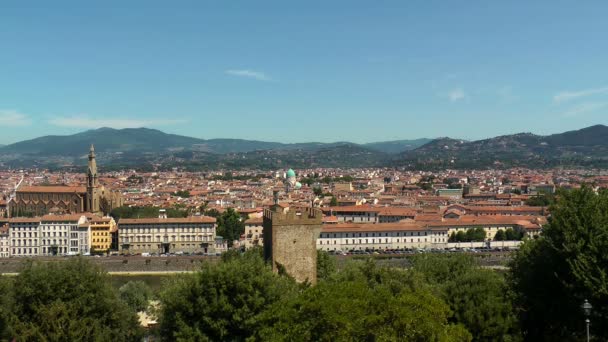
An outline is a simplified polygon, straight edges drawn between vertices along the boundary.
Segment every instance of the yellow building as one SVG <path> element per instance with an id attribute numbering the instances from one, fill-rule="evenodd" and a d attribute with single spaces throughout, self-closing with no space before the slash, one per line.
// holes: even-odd
<path id="1" fill-rule="evenodd" d="M 113 218 L 107 217 L 91 216 L 90 219 L 90 245 L 92 250 L 96 252 L 107 252 L 111 248 L 112 242 L 112 233 L 117 232 L 117 227 L 116 223 Z"/>

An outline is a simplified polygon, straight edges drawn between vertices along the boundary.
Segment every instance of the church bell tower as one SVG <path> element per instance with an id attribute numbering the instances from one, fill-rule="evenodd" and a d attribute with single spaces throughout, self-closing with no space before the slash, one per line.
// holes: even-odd
<path id="1" fill-rule="evenodd" d="M 86 210 L 90 212 L 100 212 L 100 195 L 99 191 L 97 168 L 96 164 L 94 146 L 91 144 L 88 160 L 87 183 L 87 206 Z"/>

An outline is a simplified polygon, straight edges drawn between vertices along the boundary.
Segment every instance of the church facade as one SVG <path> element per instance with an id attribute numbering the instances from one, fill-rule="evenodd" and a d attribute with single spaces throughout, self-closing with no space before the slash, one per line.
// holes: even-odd
<path id="1" fill-rule="evenodd" d="M 85 212 L 99 213 L 103 212 L 107 214 L 113 208 L 122 206 L 124 202 L 122 195 L 120 192 L 110 190 L 99 184 L 94 147 L 91 146 L 88 158 L 87 181 L 86 186 L 21 186 L 15 191 L 15 195 L 10 204 L 10 215 L 14 217 L 26 215 L 33 215 L 38 216 L 50 213 L 62 213 L 73 214 Z"/>

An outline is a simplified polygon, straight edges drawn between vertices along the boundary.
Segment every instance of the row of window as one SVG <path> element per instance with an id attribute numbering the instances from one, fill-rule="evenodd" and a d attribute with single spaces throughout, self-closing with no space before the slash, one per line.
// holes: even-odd
<path id="1" fill-rule="evenodd" d="M 20 233 L 22 232 L 16 232 L 18 233 L 13 232 L 12 235 L 13 238 L 18 237 L 16 238 L 27 237 L 37 237 L 37 232 L 27 232 Z"/>
<path id="2" fill-rule="evenodd" d="M 12 254 L 15 255 L 37 255 L 38 253 L 38 248 L 13 248 L 12 250 Z"/>
<path id="3" fill-rule="evenodd" d="M 210 226 L 208 227 L 163 227 L 141 228 L 134 228 L 127 226 L 121 226 L 121 230 L 130 233 L 153 233 L 163 231 L 167 232 L 184 233 L 210 232 L 214 228 Z"/>
<path id="4" fill-rule="evenodd" d="M 190 235 L 186 235 L 178 236 L 173 235 L 171 236 L 166 236 L 162 237 L 160 236 L 156 236 L 156 242 L 167 241 L 211 241 L 211 236 Z M 153 242 L 153 236 L 134 236 L 132 237 L 123 237 L 122 240 L 124 243 L 135 242 Z"/>
<path id="5" fill-rule="evenodd" d="M 150 250 L 153 248 L 158 249 L 162 249 L 162 245 L 142 244 L 138 244 L 133 246 L 134 249 L 145 249 Z M 171 244 L 170 248 L 174 249 L 177 248 L 199 248 L 202 246 L 199 244 Z"/>
<path id="6" fill-rule="evenodd" d="M 370 244 L 378 243 L 389 243 L 389 239 L 385 237 L 384 242 L 381 240 L 383 239 L 358 239 L 358 243 L 356 239 L 345 239 L 344 245 L 345 244 L 361 244 L 366 243 L 364 244 L 372 243 Z M 417 239 L 415 242 L 413 238 L 411 238 L 410 241 L 411 243 L 418 242 L 427 242 L 427 238 L 421 239 Z M 329 245 L 331 241 L 327 241 L 319 240 L 318 239 L 319 245 Z M 337 244 L 337 240 L 332 240 L 334 245 L 336 245 Z M 402 242 L 407 243 L 407 239 L 404 238 Z M 396 242 L 399 243 L 401 239 L 396 239 Z"/>
<path id="7" fill-rule="evenodd" d="M 383 236 L 388 237 L 389 233 L 346 233 L 344 237 L 364 237 L 362 236 L 369 237 L 379 237 Z M 427 231 L 423 232 L 417 231 L 419 232 L 397 232 L 395 236 L 427 236 Z M 332 233 L 322 233 L 319 238 L 330 238 L 333 234 L 333 238 L 337 238 L 339 234 L 335 233 L 331 234 Z M 443 232 L 436 232 L 437 235 L 443 235 Z"/>

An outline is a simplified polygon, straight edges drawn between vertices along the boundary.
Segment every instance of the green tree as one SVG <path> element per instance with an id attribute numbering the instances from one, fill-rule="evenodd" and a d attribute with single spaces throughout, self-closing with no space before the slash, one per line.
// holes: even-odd
<path id="1" fill-rule="evenodd" d="M 336 197 L 334 196 L 333 195 L 330 201 L 330 206 L 338 206 L 338 202 Z"/>
<path id="2" fill-rule="evenodd" d="M 465 241 L 470 242 L 470 241 L 481 242 L 485 240 L 485 236 L 486 236 L 484 229 L 481 227 L 475 227 L 477 228 L 473 228 L 467 229 L 465 236 Z"/>
<path id="3" fill-rule="evenodd" d="M 175 196 L 183 198 L 189 198 L 191 196 L 189 191 L 185 190 L 180 190 L 175 192 Z"/>
<path id="4" fill-rule="evenodd" d="M 323 189 L 320 187 L 317 187 L 313 188 L 313 193 L 317 196 L 321 196 L 323 193 Z"/>
<path id="5" fill-rule="evenodd" d="M 422 190 L 428 191 L 432 191 L 433 189 L 433 184 L 429 182 L 421 182 L 417 184 Z"/>
<path id="6" fill-rule="evenodd" d="M 507 228 L 505 231 L 505 240 L 510 241 L 518 241 L 522 239 L 524 235 L 522 231 L 511 228 Z"/>
<path id="7" fill-rule="evenodd" d="M 456 242 L 463 242 L 467 241 L 467 239 L 466 235 L 464 231 L 458 231 L 455 236 Z"/>
<path id="8" fill-rule="evenodd" d="M 216 218 L 218 218 L 222 215 L 221 214 L 217 209 L 213 208 L 211 209 L 209 209 L 204 212 L 205 215 L 208 216 Z"/>
<path id="9" fill-rule="evenodd" d="M 555 200 L 555 196 L 551 194 L 547 194 L 541 193 L 541 194 L 528 198 L 525 202 L 526 205 L 531 206 L 550 206 Z"/>
<path id="10" fill-rule="evenodd" d="M 580 340 L 585 332 L 583 312 L 580 307 L 584 300 L 588 299 L 593 306 L 591 322 L 606 322 L 608 318 L 608 241 L 608 192 L 602 191 L 597 194 L 588 186 L 577 190 L 559 191 L 555 201 L 550 208 L 551 215 L 548 226 L 543 227 L 543 234 L 537 239 L 525 241 L 511 263 L 510 273 L 512 285 L 515 292 L 526 341 L 569 341 Z M 608 325 L 600 323 L 591 326 L 595 340 L 608 340 Z"/>
<path id="11" fill-rule="evenodd" d="M 146 283 L 142 281 L 130 281 L 120 287 L 119 290 L 120 297 L 128 306 L 132 308 L 135 312 L 144 311 L 148 308 L 149 302 L 152 298 L 152 291 Z"/>
<path id="12" fill-rule="evenodd" d="M 500 229 L 496 232 L 494 239 L 496 241 L 505 241 L 506 239 L 506 235 L 504 230 Z"/>
<path id="13" fill-rule="evenodd" d="M 239 256 L 235 255 L 223 262 L 216 264 L 205 263 L 201 270 L 192 275 L 178 277 L 161 293 L 160 332 L 164 341 L 243 341 L 252 335 L 261 328 L 260 314 L 271 305 L 286 296 L 291 296 L 298 287 L 292 279 L 276 275 L 257 253 L 245 253 Z"/>
<path id="14" fill-rule="evenodd" d="M 449 237 L 448 242 L 453 243 L 453 242 L 457 242 L 456 232 L 452 232 Z"/>
<path id="15" fill-rule="evenodd" d="M 241 218 L 237 211 L 232 208 L 229 208 L 220 215 L 217 222 L 217 234 L 223 237 L 227 241 L 229 246 L 232 246 L 234 240 L 238 240 L 244 232 L 244 223 Z"/>
<path id="16" fill-rule="evenodd" d="M 462 324 L 472 333 L 474 341 L 510 341 L 518 339 L 520 335 L 515 314 L 513 310 L 507 284 L 503 276 L 495 271 L 481 269 L 477 264 L 472 256 L 463 254 L 446 256 L 427 254 L 416 256 L 412 259 L 412 271 L 421 274 L 425 282 L 431 285 L 439 295 L 450 307 L 453 313 L 451 321 Z"/>
<path id="17" fill-rule="evenodd" d="M 137 316 L 118 297 L 106 273 L 81 257 L 61 262 L 28 262 L 15 278 L 9 294 L 11 304 L 9 308 L 9 335 L 18 337 L 18 341 L 138 341 L 142 338 Z"/>
<path id="18" fill-rule="evenodd" d="M 379 269 L 372 263 L 352 265 L 333 277 L 313 287 L 305 288 L 300 295 L 286 297 L 272 306 L 263 316 L 264 324 L 256 336 L 259 341 L 469 341 L 471 337 L 465 329 L 448 321 L 450 311 L 446 304 L 434 295 L 421 283 L 414 287 L 416 281 L 408 276 L 408 272 L 398 272 Z"/>
<path id="19" fill-rule="evenodd" d="M 11 284 L 9 283 L 10 279 L 7 278 L 0 275 L 0 340 L 4 340 L 9 338 L 7 328 L 8 330 L 8 321 L 11 304 Z"/>
<path id="20" fill-rule="evenodd" d="M 336 272 L 336 262 L 335 258 L 330 255 L 326 252 L 321 250 L 317 250 L 317 276 L 319 280 L 327 279 Z"/>

